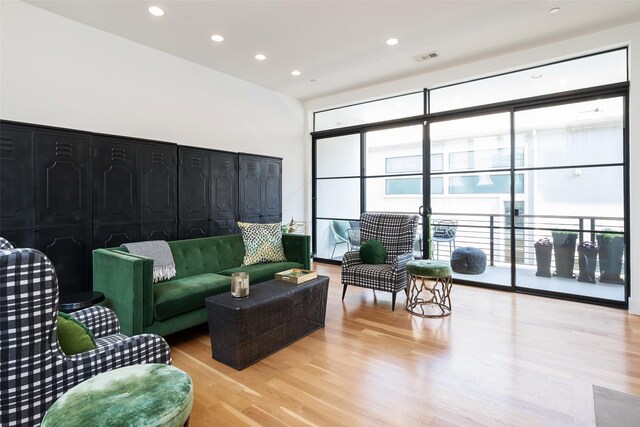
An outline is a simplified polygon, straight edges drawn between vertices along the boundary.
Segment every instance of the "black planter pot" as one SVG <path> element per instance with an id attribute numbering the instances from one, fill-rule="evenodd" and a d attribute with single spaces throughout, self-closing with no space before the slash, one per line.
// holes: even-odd
<path id="1" fill-rule="evenodd" d="M 554 274 L 559 277 L 574 278 L 575 251 L 576 247 L 577 233 L 570 233 L 552 232 L 556 271 Z"/>
<path id="2" fill-rule="evenodd" d="M 537 271 L 535 276 L 552 278 L 550 267 L 551 269 L 551 265 L 552 245 L 549 243 L 543 243 L 539 241 L 534 244 L 536 260 Z"/>
<path id="3" fill-rule="evenodd" d="M 581 282 L 594 283 L 596 282 L 595 276 L 598 248 L 590 242 L 585 242 L 589 245 L 582 244 L 578 246 L 579 274 L 577 280 Z"/>
<path id="4" fill-rule="evenodd" d="M 624 283 L 623 279 L 620 277 L 622 266 L 622 260 L 624 252 L 624 241 L 622 236 L 618 236 L 611 238 L 609 238 L 603 235 L 596 235 L 598 243 L 599 251 L 600 275 L 600 282 L 611 283 Z"/>

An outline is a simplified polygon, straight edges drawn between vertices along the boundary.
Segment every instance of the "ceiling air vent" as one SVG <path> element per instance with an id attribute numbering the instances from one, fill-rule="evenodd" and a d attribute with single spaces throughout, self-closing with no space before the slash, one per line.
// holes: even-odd
<path id="1" fill-rule="evenodd" d="M 415 56 L 412 58 L 417 62 L 421 62 L 432 59 L 436 58 L 439 56 L 437 52 L 433 51 L 427 53 Z"/>

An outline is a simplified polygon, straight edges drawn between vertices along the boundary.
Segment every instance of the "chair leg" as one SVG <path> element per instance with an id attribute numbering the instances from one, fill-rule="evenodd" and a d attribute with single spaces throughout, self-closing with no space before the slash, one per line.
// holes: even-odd
<path id="1" fill-rule="evenodd" d="M 396 310 L 395 309 L 396 297 L 397 293 L 395 292 L 393 292 L 392 297 L 392 311 Z"/>
<path id="2" fill-rule="evenodd" d="M 349 285 L 345 284 L 344 284 L 342 296 L 342 299 L 343 301 L 346 293 L 347 287 Z"/>

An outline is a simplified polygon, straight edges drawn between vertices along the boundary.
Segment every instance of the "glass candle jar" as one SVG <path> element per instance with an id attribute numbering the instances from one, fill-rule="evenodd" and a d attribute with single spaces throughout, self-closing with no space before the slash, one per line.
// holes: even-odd
<path id="1" fill-rule="evenodd" d="M 249 294 L 249 274 L 245 272 L 237 272 L 231 274 L 231 293 L 233 297 L 238 298 L 246 298 Z"/>

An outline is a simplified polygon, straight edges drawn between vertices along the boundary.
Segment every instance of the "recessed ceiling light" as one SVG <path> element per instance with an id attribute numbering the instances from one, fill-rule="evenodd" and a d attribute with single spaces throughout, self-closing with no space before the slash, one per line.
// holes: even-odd
<path id="1" fill-rule="evenodd" d="M 220 35 L 216 34 L 215 34 L 211 36 L 211 40 L 215 42 L 222 42 L 224 39 L 224 37 Z"/>
<path id="2" fill-rule="evenodd" d="M 165 14 L 164 10 L 159 7 L 155 6 L 153 6 L 148 8 L 148 12 L 155 16 L 162 16 Z"/>
<path id="3" fill-rule="evenodd" d="M 397 45 L 399 42 L 399 40 L 395 38 L 391 38 L 386 41 L 386 43 L 387 45 L 392 46 Z"/>
<path id="4" fill-rule="evenodd" d="M 263 54 L 257 54 L 256 56 L 255 54 L 255 59 L 258 59 L 256 60 L 262 61 L 266 59 L 266 56 Z"/>
<path id="5" fill-rule="evenodd" d="M 551 14 L 559 13 L 560 9 L 559 7 L 555 7 L 549 10 L 550 15 Z"/>
<path id="6" fill-rule="evenodd" d="M 301 74 L 301 72 L 297 70 L 293 70 L 292 72 L 291 70 L 291 75 L 294 76 L 300 76 Z"/>

